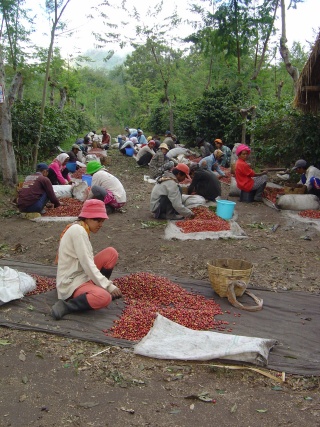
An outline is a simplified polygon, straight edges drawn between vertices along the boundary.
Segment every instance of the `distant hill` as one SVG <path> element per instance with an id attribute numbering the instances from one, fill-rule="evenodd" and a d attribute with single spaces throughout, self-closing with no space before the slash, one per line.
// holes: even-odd
<path id="1" fill-rule="evenodd" d="M 92 62 L 86 64 L 86 66 L 97 69 L 105 69 L 110 70 L 120 65 L 125 61 L 127 56 L 130 52 L 118 52 L 113 55 L 110 59 L 104 60 L 109 56 L 109 51 L 105 51 L 101 50 L 92 49 L 88 50 L 81 55 L 91 58 Z"/>

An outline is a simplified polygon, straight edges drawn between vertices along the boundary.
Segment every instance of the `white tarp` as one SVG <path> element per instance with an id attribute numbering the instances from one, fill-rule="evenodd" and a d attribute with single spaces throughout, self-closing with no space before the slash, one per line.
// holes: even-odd
<path id="1" fill-rule="evenodd" d="M 266 365 L 271 348 L 276 344 L 276 340 L 242 336 L 206 331 L 195 331 L 180 325 L 158 314 L 156 318 L 153 326 L 149 332 L 134 348 L 134 353 L 145 356 L 161 359 L 188 360 L 202 360 L 222 359 L 250 363 L 258 365 Z"/>
<path id="2" fill-rule="evenodd" d="M 211 231 L 199 232 L 187 233 L 183 233 L 180 228 L 176 225 L 176 221 L 169 221 L 164 231 L 164 238 L 168 240 L 174 239 L 183 240 L 188 240 L 221 239 L 227 239 L 231 238 L 234 239 L 238 239 L 249 238 L 246 234 L 238 224 L 234 220 L 230 220 L 230 230 L 216 231 L 218 232 Z"/>

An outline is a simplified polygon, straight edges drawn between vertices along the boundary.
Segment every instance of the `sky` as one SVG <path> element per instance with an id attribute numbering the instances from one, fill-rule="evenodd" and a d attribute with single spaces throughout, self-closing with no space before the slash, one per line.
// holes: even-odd
<path id="1" fill-rule="evenodd" d="M 97 5 L 102 2 L 99 0 L 92 0 L 88 2 L 80 0 L 71 0 L 62 16 L 63 20 L 68 22 L 68 28 L 76 30 L 71 37 L 57 37 L 55 41 L 55 46 L 59 46 L 64 57 L 76 55 L 94 47 L 95 42 L 94 37 L 91 35 L 92 29 L 98 32 L 101 27 L 102 19 L 88 20 L 87 16 L 90 11 L 90 7 Z M 308 47 L 308 42 L 313 43 L 320 28 L 320 0 L 304 0 L 304 3 L 298 5 L 296 9 L 289 9 L 286 14 L 288 46 L 290 47 L 294 41 L 298 41 L 303 45 Z M 164 8 L 164 16 L 168 16 L 173 10 L 175 6 L 179 15 L 186 19 L 196 16 L 189 13 L 186 6 L 187 0 L 163 0 Z M 37 37 L 36 42 L 40 41 L 44 48 L 49 46 L 49 36 L 44 36 L 43 33 L 49 27 L 35 6 L 35 0 L 28 0 L 30 6 L 35 12 L 39 13 Z M 135 5 L 140 15 L 150 24 L 152 22 L 151 18 L 146 18 L 147 7 L 154 11 L 154 6 L 160 1 L 156 0 L 140 1 L 127 0 L 127 4 L 132 7 Z M 121 9 L 112 11 L 113 21 L 119 24 L 126 19 L 129 23 L 123 26 L 123 32 L 129 35 L 134 33 L 130 26 L 132 20 L 128 20 L 126 14 Z M 179 33 L 184 36 L 190 34 L 194 30 L 189 26 L 185 25 L 179 29 Z M 111 45 L 107 44 L 105 50 L 112 49 L 119 53 L 124 52 L 116 45 Z M 155 26 L 161 19 L 161 15 L 157 15 L 157 20 L 153 21 Z M 286 0 L 286 4 L 289 4 L 289 0 Z M 120 0 L 116 2 L 121 4 Z M 81 1 L 81 7 L 78 6 Z"/>

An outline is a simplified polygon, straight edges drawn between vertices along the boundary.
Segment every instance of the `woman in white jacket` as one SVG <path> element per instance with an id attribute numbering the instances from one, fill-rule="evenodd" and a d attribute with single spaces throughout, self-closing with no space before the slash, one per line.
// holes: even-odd
<path id="1" fill-rule="evenodd" d="M 59 299 L 52 308 L 52 316 L 57 320 L 70 313 L 85 311 L 91 309 L 99 309 L 108 306 L 112 300 L 121 297 L 121 291 L 109 280 L 113 269 L 117 262 L 118 258 L 118 253 L 113 247 L 108 247 L 103 250 L 94 256 L 92 247 L 90 241 L 90 233 L 97 233 L 103 225 L 104 220 L 109 218 L 106 213 L 105 205 L 101 200 L 92 199 L 84 202 L 82 209 L 76 222 L 67 226 L 62 233 L 58 253 L 58 264 L 56 285 Z"/>

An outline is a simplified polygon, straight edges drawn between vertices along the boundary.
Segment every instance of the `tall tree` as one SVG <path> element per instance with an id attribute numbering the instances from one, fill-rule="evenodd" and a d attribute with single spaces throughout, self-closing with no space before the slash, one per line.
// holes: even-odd
<path id="1" fill-rule="evenodd" d="M 286 25 L 286 11 L 285 0 L 281 0 L 281 28 L 280 49 L 280 53 L 284 63 L 287 71 L 291 77 L 293 81 L 295 90 L 296 92 L 296 87 L 299 77 L 299 72 L 298 68 L 291 63 L 290 56 L 290 52 L 287 46 Z M 297 3 L 304 1 L 302 0 L 290 0 L 289 6 L 296 8 Z"/>
<path id="2" fill-rule="evenodd" d="M 50 68 L 52 57 L 56 31 L 65 27 L 65 25 L 61 22 L 61 18 L 67 6 L 71 0 L 46 0 L 46 8 L 47 12 L 51 18 L 51 23 L 52 23 L 50 35 L 50 41 L 47 58 L 45 75 L 42 94 L 42 98 L 40 114 L 40 121 L 39 130 L 36 139 L 34 153 L 34 166 L 35 168 L 38 160 L 39 143 L 40 144 L 42 130 L 47 96 L 47 89 L 49 80 Z"/>
<path id="3" fill-rule="evenodd" d="M 0 40 L 0 90 L 1 94 L 0 99 L 0 130 L 1 160 L 0 164 L 3 180 L 6 185 L 13 186 L 17 184 L 18 176 L 12 138 L 11 108 L 18 93 L 20 93 L 23 81 L 21 72 L 17 71 L 18 66 L 23 55 L 21 49 L 19 48 L 18 41 L 27 41 L 28 32 L 20 24 L 19 19 L 20 15 L 26 17 L 25 11 L 22 7 L 24 0 L 8 0 L 0 2 L 0 11 L 2 18 Z M 16 73 L 12 81 L 10 89 L 6 92 L 5 56 Z"/>

